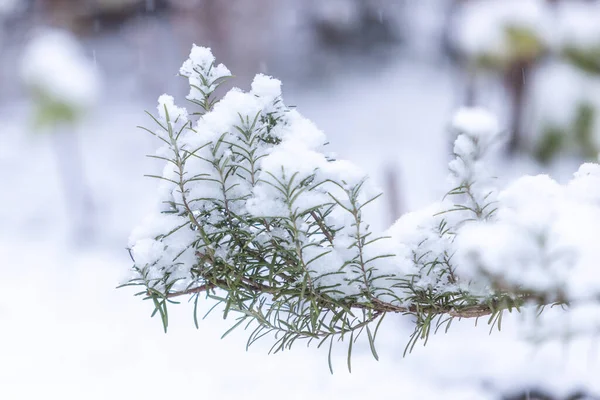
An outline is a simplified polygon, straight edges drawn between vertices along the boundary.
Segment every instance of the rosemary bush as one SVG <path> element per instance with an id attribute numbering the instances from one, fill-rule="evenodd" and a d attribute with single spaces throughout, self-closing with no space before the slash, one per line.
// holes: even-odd
<path id="1" fill-rule="evenodd" d="M 313 124 L 283 102 L 279 80 L 257 74 L 249 93 L 234 88 L 219 100 L 213 94 L 232 75 L 224 65 L 217 65 L 209 49 L 195 46 L 179 73 L 189 80 L 193 113 L 175 105 L 173 97 L 161 95 L 153 129 L 145 129 L 163 143 L 155 157 L 165 163 L 159 191 L 160 207 L 133 232 L 129 250 L 134 262 L 132 279 L 124 286 L 141 286 L 140 295 L 152 302 L 166 332 L 168 324 L 168 306 L 184 295 L 194 303 L 194 322 L 198 327 L 197 302 L 211 299 L 234 322 L 231 330 L 240 327 L 248 329 L 248 346 L 264 337 L 273 341 L 272 352 L 281 351 L 302 340 L 330 349 L 336 341 L 347 342 L 349 368 L 353 342 L 365 335 L 375 358 L 379 358 L 374 345 L 378 329 L 386 313 L 408 314 L 415 322 L 415 329 L 407 344 L 407 351 L 439 328 L 448 329 L 453 319 L 486 317 L 491 325 L 499 327 L 503 313 L 529 304 L 540 307 L 550 303 L 588 304 L 598 298 L 599 279 L 589 279 L 589 258 L 572 256 L 596 251 L 585 232 L 569 229 L 565 222 L 574 219 L 586 229 L 598 230 L 600 190 L 587 191 L 600 182 L 600 167 L 586 163 L 570 184 L 563 187 L 545 176 L 521 178 L 504 191 L 498 190 L 484 160 L 502 137 L 496 118 L 482 109 L 462 109 L 451 123 L 457 134 L 450 170 L 450 191 L 437 205 L 405 215 L 385 232 L 374 232 L 362 211 L 380 198 L 360 169 L 346 161 L 334 160 L 324 155 L 325 136 Z"/>

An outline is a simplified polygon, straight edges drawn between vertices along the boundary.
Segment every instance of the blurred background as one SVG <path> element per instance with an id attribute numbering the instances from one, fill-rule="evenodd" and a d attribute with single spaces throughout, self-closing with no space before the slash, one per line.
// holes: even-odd
<path id="1" fill-rule="evenodd" d="M 374 229 L 385 229 L 400 215 L 437 200 L 448 190 L 445 180 L 454 137 L 447 127 L 453 111 L 462 106 L 484 106 L 498 114 L 507 138 L 494 164 L 500 183 L 525 173 L 546 173 L 564 183 L 583 161 L 597 161 L 600 145 L 600 1 L 577 0 L 0 0 L 0 398 L 122 399 L 215 396 L 219 398 L 363 398 L 368 395 L 388 399 L 600 399 L 600 355 L 594 338 L 574 337 L 567 341 L 529 342 L 519 330 L 519 316 L 507 318 L 502 331 L 490 334 L 485 322 L 462 321 L 404 359 L 402 355 L 412 327 L 409 319 L 390 315 L 379 338 L 381 362 L 374 362 L 363 342 L 356 356 L 352 376 L 346 371 L 343 350 L 334 358 L 335 375 L 328 373 L 326 352 L 299 346 L 289 353 L 266 357 L 269 342 L 246 351 L 243 331 L 219 340 L 229 325 L 214 314 L 194 329 L 189 306 L 172 307 L 170 332 L 164 336 L 159 322 L 148 317 L 153 307 L 133 297 L 131 289 L 113 289 L 127 279 L 130 262 L 126 250 L 128 234 L 154 203 L 157 182 L 143 176 L 160 172 L 163 165 L 144 156 L 155 152 L 158 142 L 137 127 L 152 125 L 144 110 L 154 112 L 159 94 L 170 93 L 183 105 L 188 82 L 176 75 L 194 43 L 208 47 L 236 76 L 230 84 L 247 90 L 255 73 L 271 74 L 283 81 L 284 100 L 316 123 L 330 138 L 330 151 L 363 167 L 386 195 L 369 213 Z"/>

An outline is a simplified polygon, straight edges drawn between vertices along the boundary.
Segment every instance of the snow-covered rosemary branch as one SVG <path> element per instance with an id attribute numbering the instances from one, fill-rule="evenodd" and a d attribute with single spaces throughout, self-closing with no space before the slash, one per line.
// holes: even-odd
<path id="1" fill-rule="evenodd" d="M 407 349 L 452 319 L 490 316 L 491 324 L 499 321 L 504 310 L 518 308 L 529 301 L 539 305 L 590 299 L 600 296 L 600 273 L 589 279 L 598 251 L 593 241 L 600 226 L 600 166 L 585 164 L 569 185 L 561 186 L 544 176 L 521 178 L 505 191 L 499 193 L 485 167 L 485 157 L 499 139 L 500 129 L 494 117 L 482 109 L 460 109 L 452 124 L 458 135 L 450 168 L 451 189 L 443 200 L 423 210 L 404 215 L 387 232 L 373 232 L 362 211 L 379 198 L 362 171 L 349 162 L 329 159 L 322 153 L 326 136 L 309 121 L 282 101 L 280 81 L 257 74 L 248 93 L 234 88 L 218 101 L 213 93 L 231 74 L 224 65 L 216 65 L 209 49 L 195 46 L 179 73 L 189 79 L 191 89 L 188 99 L 200 110 L 195 114 L 175 105 L 172 96 L 160 96 L 155 129 L 146 129 L 164 144 L 154 157 L 165 162 L 159 193 L 160 206 L 131 234 L 130 245 L 134 273 L 128 284 L 144 288 L 139 294 L 152 301 L 166 331 L 168 323 L 167 305 L 177 296 L 187 295 L 196 304 L 203 297 L 223 304 L 224 317 L 235 314 L 235 326 L 252 326 L 248 344 L 274 332 L 273 352 L 284 350 L 301 338 L 331 347 L 335 340 L 347 337 L 350 351 L 356 338 L 365 332 L 376 359 L 375 338 L 380 321 L 387 312 L 409 314 L 417 324 Z"/>

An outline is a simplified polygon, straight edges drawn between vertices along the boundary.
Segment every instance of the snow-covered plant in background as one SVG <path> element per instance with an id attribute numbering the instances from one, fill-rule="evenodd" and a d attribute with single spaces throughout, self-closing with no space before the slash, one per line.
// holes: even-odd
<path id="1" fill-rule="evenodd" d="M 542 163 L 547 163 L 562 155 L 571 155 L 583 160 L 595 160 L 600 152 L 600 125 L 597 117 L 600 104 L 600 99 L 598 95 L 600 88 L 600 80 L 596 77 L 590 76 L 566 64 L 558 64 L 546 67 L 539 71 L 540 76 L 533 80 L 532 87 L 536 93 L 531 96 L 531 106 L 532 112 L 528 115 L 530 123 L 534 122 L 533 133 L 528 147 L 532 148 L 534 157 Z M 542 87 L 542 79 L 552 78 L 552 89 Z M 553 94 L 553 99 L 547 96 L 549 89 Z"/>
<path id="2" fill-rule="evenodd" d="M 263 337 L 274 341 L 272 351 L 283 350 L 302 340 L 332 348 L 333 342 L 348 340 L 349 363 L 353 343 L 364 334 L 376 359 L 376 330 L 387 313 L 402 313 L 415 321 L 415 329 L 406 350 L 442 327 L 448 329 L 454 318 L 484 318 L 499 328 L 503 312 L 553 304 L 595 306 L 600 296 L 600 280 L 596 264 L 600 221 L 600 165 L 585 164 L 566 187 L 545 176 L 523 177 L 501 191 L 485 161 L 503 137 L 497 119 L 483 108 L 460 109 L 451 124 L 458 134 L 450 167 L 448 195 L 430 207 L 403 216 L 385 232 L 372 231 L 362 211 L 377 203 L 379 196 L 361 170 L 349 162 L 330 159 L 324 154 L 325 135 L 281 98 L 281 81 L 257 74 L 248 93 L 234 88 L 218 101 L 212 93 L 231 75 L 226 67 L 217 64 L 209 49 L 195 46 L 180 71 L 190 82 L 189 99 L 193 113 L 177 105 L 171 96 L 161 95 L 153 129 L 148 129 L 163 145 L 153 157 L 165 161 L 156 209 L 131 235 L 129 249 L 134 262 L 132 278 L 125 286 L 142 286 L 139 294 L 152 301 L 166 331 L 168 324 L 168 306 L 177 296 L 186 296 L 196 304 L 206 298 L 221 306 L 224 317 L 234 319 L 233 329 L 240 326 L 249 330 L 248 345 Z"/>
<path id="3" fill-rule="evenodd" d="M 600 74 L 600 27 L 598 24 L 598 13 L 600 13 L 600 4 L 593 2 L 569 1 L 571 2 L 563 2 L 558 5 L 556 12 L 558 22 L 557 26 L 558 30 L 556 47 L 568 61 L 572 63 L 583 71 L 593 74 Z"/>
<path id="4" fill-rule="evenodd" d="M 92 61 L 85 56 L 83 48 L 70 33 L 60 30 L 49 29 L 38 34 L 26 45 L 23 56 L 21 72 L 23 81 L 31 93 L 36 109 L 36 121 L 39 126 L 49 127 L 63 123 L 72 123 L 78 119 L 95 104 L 98 98 L 100 86 L 100 81 L 98 73 Z"/>
<path id="5" fill-rule="evenodd" d="M 522 124 L 527 85 L 532 70 L 549 47 L 548 34 L 551 30 L 548 17 L 549 11 L 545 0 L 477 0 L 465 2 L 459 8 L 453 22 L 453 32 L 451 40 L 461 58 L 464 65 L 473 77 L 482 69 L 498 74 L 506 90 L 511 117 L 509 145 L 509 150 L 513 153 L 524 148 L 525 134 Z M 475 88 L 471 87 L 467 91 L 470 95 L 467 101 L 474 103 Z"/>
<path id="6" fill-rule="evenodd" d="M 502 0 L 498 1 L 476 0 L 467 2 L 459 8 L 454 23 L 454 42 L 458 49 L 474 64 L 478 66 L 500 69 L 506 69 L 516 62 L 532 60 L 540 56 L 548 45 L 548 33 L 551 28 L 549 24 L 546 0 Z"/>
<path id="7" fill-rule="evenodd" d="M 74 36 L 66 31 L 55 29 L 47 29 L 34 36 L 24 49 L 21 62 L 21 76 L 24 84 L 29 91 L 34 109 L 33 128 L 37 130 L 51 133 L 58 164 L 70 213 L 74 220 L 75 236 L 78 240 L 90 235 L 94 227 L 91 196 L 88 189 L 75 126 L 95 105 L 99 97 L 101 80 L 98 71 L 93 62 L 86 57 L 83 48 Z"/>
<path id="8" fill-rule="evenodd" d="M 533 92 L 540 92 L 539 98 L 533 98 L 533 107 L 539 115 L 535 118 L 538 132 L 534 141 L 535 154 L 541 161 L 548 161 L 561 153 L 574 154 L 586 159 L 595 159 L 600 149 L 600 124 L 597 117 L 600 106 L 600 98 L 598 94 L 600 87 L 600 28 L 597 22 L 597 17 L 600 10 L 600 4 L 596 2 L 564 1 L 557 4 L 554 16 L 555 24 L 553 51 L 558 61 L 542 67 L 533 83 Z"/>
<path id="9" fill-rule="evenodd" d="M 596 94 L 600 69 L 600 30 L 596 19 L 600 8 L 597 2 L 582 1 L 512 0 L 473 0 L 462 3 L 453 19 L 451 41 L 461 58 L 462 63 L 474 75 L 483 70 L 495 73 L 504 87 L 510 107 L 511 151 L 530 151 L 539 161 L 548 162 L 562 155 L 576 156 L 586 160 L 595 159 L 600 148 L 598 144 L 600 135 L 596 116 L 599 104 Z M 476 99 L 477 91 L 473 86 L 469 91 L 471 100 Z"/>

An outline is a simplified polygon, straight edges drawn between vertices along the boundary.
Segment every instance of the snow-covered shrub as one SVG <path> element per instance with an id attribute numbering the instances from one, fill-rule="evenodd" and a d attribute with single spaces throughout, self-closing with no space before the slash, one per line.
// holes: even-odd
<path id="1" fill-rule="evenodd" d="M 575 156 L 588 160 L 595 159 L 599 149 L 598 140 L 600 130 L 596 118 L 598 103 L 595 96 L 600 68 L 600 32 L 596 17 L 600 9 L 597 3 L 581 1 L 564 1 L 553 4 L 545 0 L 473 0 L 460 5 L 457 14 L 453 20 L 451 40 L 461 56 L 463 63 L 473 74 L 483 69 L 495 72 L 504 89 L 512 120 L 510 127 L 511 134 L 510 149 L 530 152 L 541 162 L 548 162 L 560 155 Z"/>
<path id="2" fill-rule="evenodd" d="M 597 16 L 600 11 L 600 5 L 595 2 L 571 1 L 559 3 L 555 10 L 556 31 L 554 35 L 553 52 L 557 62 L 542 67 L 534 77 L 532 85 L 534 114 L 538 114 L 534 119 L 534 153 L 541 161 L 549 161 L 559 154 L 576 155 L 588 160 L 595 159 L 600 149 L 600 123 L 597 116 L 600 105 L 600 98 L 598 94 L 600 87 L 600 28 L 597 22 Z"/>
<path id="3" fill-rule="evenodd" d="M 505 69 L 516 62 L 526 62 L 536 59 L 544 52 L 548 45 L 548 34 L 551 28 L 547 6 L 545 0 L 473 0 L 461 5 L 453 22 L 453 42 L 459 52 L 473 64 L 478 66 L 499 69 Z"/>
<path id="4" fill-rule="evenodd" d="M 558 37 L 557 50 L 570 62 L 580 69 L 588 73 L 595 74 L 600 74 L 600 28 L 597 17 L 600 10 L 600 4 L 594 2 L 570 1 L 559 4 L 556 13 L 558 21 Z"/>
<path id="5" fill-rule="evenodd" d="M 93 202 L 87 183 L 75 126 L 96 103 L 99 96 L 101 82 L 99 73 L 93 62 L 86 57 L 83 48 L 72 34 L 66 31 L 55 29 L 46 29 L 34 36 L 26 46 L 21 61 L 21 77 L 30 94 L 30 98 L 33 105 L 33 128 L 39 131 L 47 131 L 51 133 L 57 162 L 63 182 L 64 195 L 69 205 L 68 210 L 73 222 L 75 241 L 87 240 L 94 231 L 95 223 Z"/>
<path id="6" fill-rule="evenodd" d="M 528 134 L 522 125 L 525 99 L 528 91 L 528 82 L 531 74 L 551 45 L 551 23 L 549 7 L 545 0 L 474 0 L 461 3 L 451 23 L 450 42 L 454 47 L 462 65 L 473 78 L 482 70 L 494 73 L 504 88 L 511 118 L 510 131 L 511 135 L 508 144 L 509 151 L 513 153 L 524 149 Z M 477 94 L 474 86 L 467 89 L 471 104 Z M 474 85 L 475 80 L 471 78 L 470 84 Z"/>
<path id="7" fill-rule="evenodd" d="M 281 96 L 281 81 L 257 74 L 249 93 L 235 88 L 218 101 L 212 94 L 231 73 L 222 64 L 217 65 L 209 49 L 195 46 L 179 72 L 190 81 L 189 99 L 196 112 L 177 106 L 171 96 L 161 95 L 154 129 L 147 129 L 163 143 L 155 157 L 165 162 L 156 210 L 132 233 L 129 246 L 134 263 L 132 276 L 126 286 L 142 286 L 141 295 L 151 300 L 166 329 L 168 324 L 167 307 L 174 297 L 187 295 L 196 305 L 203 297 L 222 304 L 224 316 L 236 319 L 233 327 L 250 326 L 249 344 L 273 332 L 273 351 L 284 350 L 301 338 L 330 348 L 335 340 L 348 338 L 349 352 L 359 335 L 365 334 L 376 357 L 374 342 L 379 324 L 387 313 L 407 314 L 416 322 L 407 350 L 456 318 L 488 317 L 491 324 L 500 324 L 503 311 L 558 303 L 593 307 L 600 295 L 600 274 L 596 273 L 600 216 L 600 165 L 585 163 L 569 184 L 563 187 L 546 176 L 523 177 L 504 190 L 499 190 L 485 160 L 501 139 L 499 122 L 486 110 L 475 108 L 460 109 L 451 123 L 458 134 L 450 167 L 448 195 L 432 206 L 405 215 L 384 233 L 371 230 L 363 215 L 364 208 L 377 202 L 378 197 L 361 169 L 346 161 L 328 159 L 323 153 L 326 136 L 296 110 L 286 106 Z"/>
<path id="8" fill-rule="evenodd" d="M 100 80 L 97 70 L 91 61 L 85 55 L 83 49 L 76 39 L 69 33 L 61 30 L 50 29 L 39 33 L 27 44 L 23 54 L 21 72 L 23 81 L 32 94 L 33 99 L 36 106 L 36 121 L 38 125 L 49 126 L 64 122 L 71 123 L 81 117 L 88 109 L 94 105 L 98 97 L 100 86 Z"/>

